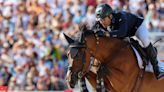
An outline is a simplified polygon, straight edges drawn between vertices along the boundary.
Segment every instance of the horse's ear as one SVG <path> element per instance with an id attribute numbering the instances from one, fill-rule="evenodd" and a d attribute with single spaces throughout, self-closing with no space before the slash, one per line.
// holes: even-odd
<path id="1" fill-rule="evenodd" d="M 79 27 L 80 31 L 84 32 L 87 31 L 87 24 L 80 24 Z"/>
<path id="2" fill-rule="evenodd" d="M 76 42 L 75 41 L 64 33 L 63 33 L 65 38 L 69 44 Z"/>

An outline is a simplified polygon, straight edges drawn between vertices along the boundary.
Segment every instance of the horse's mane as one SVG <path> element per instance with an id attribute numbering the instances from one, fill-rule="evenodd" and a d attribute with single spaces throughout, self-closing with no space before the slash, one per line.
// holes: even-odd
<path id="1" fill-rule="evenodd" d="M 87 27 L 87 24 L 81 24 L 79 27 L 81 34 L 82 32 L 84 36 L 91 35 L 95 34 L 94 33 L 93 29 L 92 31 L 91 29 L 88 25 Z"/>

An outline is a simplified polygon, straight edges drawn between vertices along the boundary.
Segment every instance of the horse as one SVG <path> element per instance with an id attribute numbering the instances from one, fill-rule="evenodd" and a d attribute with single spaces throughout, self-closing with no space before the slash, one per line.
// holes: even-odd
<path id="1" fill-rule="evenodd" d="M 74 40 L 74 39 L 65 34 L 64 34 L 67 41 L 68 41 L 69 45 L 68 53 L 69 69 L 66 76 L 67 81 L 67 85 L 73 89 L 75 85 L 80 75 L 80 77 L 89 76 L 87 77 L 86 77 L 92 86 L 96 89 L 96 74 L 95 74 L 90 71 L 91 61 L 91 57 L 92 57 L 96 58 L 99 62 L 100 66 L 102 64 L 106 66 L 106 70 L 108 70 L 108 72 L 104 72 L 107 74 L 103 77 L 105 84 L 105 88 L 109 90 L 111 91 L 109 92 L 164 92 L 164 80 L 157 80 L 152 72 L 144 72 L 139 68 L 136 57 L 134 53 L 132 48 L 128 42 L 118 38 L 114 38 L 107 36 L 100 36 L 93 31 L 89 29 L 85 28 L 80 29 L 81 34 L 78 40 Z"/>

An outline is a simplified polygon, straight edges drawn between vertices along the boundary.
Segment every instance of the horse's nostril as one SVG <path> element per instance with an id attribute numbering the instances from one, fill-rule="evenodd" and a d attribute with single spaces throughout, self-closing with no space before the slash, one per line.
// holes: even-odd
<path id="1" fill-rule="evenodd" d="M 75 86 L 75 85 L 71 83 L 70 86 L 72 88 L 76 87 Z"/>
<path id="2" fill-rule="evenodd" d="M 68 83 L 70 83 L 70 87 L 73 88 L 74 88 L 76 84 L 78 79 L 76 75 L 75 76 L 76 73 L 72 75 L 71 78 L 70 82 Z"/>

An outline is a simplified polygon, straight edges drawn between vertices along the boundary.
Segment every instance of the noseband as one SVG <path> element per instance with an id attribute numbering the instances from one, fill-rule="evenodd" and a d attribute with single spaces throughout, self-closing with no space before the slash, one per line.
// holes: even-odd
<path id="1" fill-rule="evenodd" d="M 82 61 L 82 72 L 81 70 L 78 74 L 78 78 L 82 79 L 81 78 L 88 72 L 85 72 L 83 69 L 86 62 L 86 55 L 85 50 L 82 55 L 77 55 L 78 53 L 78 49 L 83 48 L 86 50 L 87 50 L 87 48 L 85 44 L 73 44 L 69 46 L 70 48 L 70 52 L 69 52 L 71 56 L 71 58 L 74 58 L 78 60 L 81 59 Z M 69 69 L 70 70 L 72 71 L 72 66 L 70 66 Z"/>

